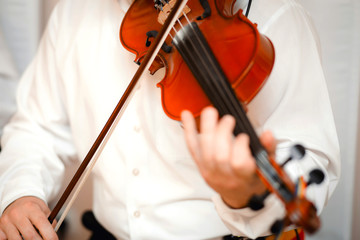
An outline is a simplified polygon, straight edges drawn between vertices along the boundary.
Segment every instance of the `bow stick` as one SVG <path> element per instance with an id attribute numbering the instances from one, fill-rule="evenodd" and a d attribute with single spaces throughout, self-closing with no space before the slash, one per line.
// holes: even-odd
<path id="1" fill-rule="evenodd" d="M 139 67 L 128 86 L 112 113 L 102 130 L 71 180 L 61 197 L 47 219 L 52 223 L 56 217 L 76 185 L 77 185 L 76 189 L 55 227 L 55 231 L 57 231 L 61 225 L 76 198 L 82 187 L 88 177 L 106 144 L 120 119 L 131 99 L 138 83 L 145 70 L 150 68 L 151 65 L 169 33 L 172 27 L 184 8 L 188 0 L 178 0 L 175 4 L 172 10 L 158 34 L 154 42 L 150 47 L 148 52 L 145 56 Z"/>

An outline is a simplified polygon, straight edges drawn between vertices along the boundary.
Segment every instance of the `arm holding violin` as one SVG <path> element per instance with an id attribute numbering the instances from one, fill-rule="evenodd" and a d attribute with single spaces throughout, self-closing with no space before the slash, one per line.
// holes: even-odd
<path id="1" fill-rule="evenodd" d="M 249 118 L 257 132 L 261 133 L 270 130 L 276 140 L 270 140 L 271 146 L 276 146 L 276 151 L 271 147 L 267 147 L 268 133 L 264 133 L 260 138 L 270 154 L 274 154 L 277 161 L 280 165 L 288 156 L 292 145 L 301 144 L 306 148 L 306 156 L 301 160 L 295 160 L 286 165 L 285 169 L 292 180 L 296 181 L 301 175 L 307 180 L 309 172 L 315 168 L 320 168 L 325 174 L 325 180 L 318 186 L 312 186 L 307 189 L 307 197 L 315 204 L 318 214 L 320 214 L 334 190 L 339 178 L 340 166 L 338 141 L 325 79 L 323 73 L 317 36 L 311 22 L 304 9 L 297 5 L 285 5 L 272 15 L 261 18 L 255 20 L 261 32 L 271 39 L 274 45 L 276 55 L 274 68 L 268 80 L 255 98 L 247 105 Z M 219 159 L 231 165 L 235 147 L 241 149 L 243 159 L 247 159 L 247 167 L 244 163 L 241 169 L 237 169 L 246 186 L 237 185 L 239 189 L 233 191 L 233 196 L 237 195 L 240 204 L 232 204 L 225 192 L 226 187 L 210 183 L 214 190 L 220 194 L 214 198 L 215 205 L 224 222 L 234 235 L 254 238 L 271 234 L 269 230 L 274 222 L 284 217 L 285 210 L 281 202 L 273 194 L 266 198 L 264 208 L 258 211 L 254 211 L 249 208 L 242 208 L 252 194 L 263 189 L 258 180 L 246 179 L 244 173 L 253 174 L 254 162 L 248 154 L 249 149 L 243 148 L 246 144 L 246 136 L 237 136 L 235 140 L 231 140 L 231 120 L 223 118 L 219 122 L 214 121 L 206 128 L 213 129 L 210 138 L 207 130 L 196 137 L 194 131 L 186 131 L 188 144 L 201 172 L 207 166 L 211 166 L 212 175 L 203 174 L 206 181 L 216 181 L 214 176 L 222 177 L 223 169 L 218 169 L 218 174 L 213 168 Z M 227 139 L 217 143 L 218 148 L 211 147 L 208 143 L 209 139 Z M 229 178 L 228 185 L 235 184 L 236 180 Z M 261 0 L 258 4 L 268 4 Z M 199 153 L 205 153 L 201 158 Z M 207 114 L 205 118 L 212 118 Z"/>

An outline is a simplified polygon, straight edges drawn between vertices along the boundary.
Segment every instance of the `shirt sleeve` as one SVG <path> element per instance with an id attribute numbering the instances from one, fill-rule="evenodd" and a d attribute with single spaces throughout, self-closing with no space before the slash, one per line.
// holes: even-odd
<path id="1" fill-rule="evenodd" d="M 265 23 L 259 24 L 259 30 L 269 37 L 274 45 L 276 55 L 274 68 L 269 78 L 263 88 L 255 98 L 248 106 L 248 116 L 259 133 L 265 130 L 271 130 L 278 142 L 276 155 L 278 162 L 283 162 L 289 154 L 290 147 L 297 143 L 303 145 L 306 149 L 305 157 L 301 160 L 294 160 L 286 165 L 285 170 L 293 181 L 297 180 L 299 176 L 304 176 L 307 181 L 310 171 L 316 168 L 321 169 L 325 175 L 325 180 L 319 185 L 311 185 L 306 192 L 308 199 L 314 203 L 319 214 L 323 209 L 334 190 L 340 176 L 340 158 L 338 141 L 325 79 L 322 68 L 318 40 L 310 19 L 300 5 L 289 4 L 276 11 Z M 225 205 L 218 195 L 213 199 L 218 212 L 226 225 L 235 236 L 246 236 L 252 238 L 269 235 L 269 229 L 276 220 L 280 220 L 284 217 L 285 211 L 282 202 L 272 195 L 266 199 L 264 208 L 258 211 L 253 211 L 249 208 L 239 209 L 231 209 Z"/>
<path id="2" fill-rule="evenodd" d="M 35 196 L 47 201 L 51 200 L 58 192 L 62 184 L 62 176 L 64 172 L 64 162 L 73 158 L 75 154 L 68 122 L 63 103 L 64 99 L 61 82 L 61 75 L 58 70 L 56 58 L 57 8 L 55 8 L 41 41 L 36 56 L 22 77 L 17 92 L 17 111 L 11 121 L 5 128 L 1 143 L 3 147 L 0 157 L 0 209 L 2 213 L 9 204 L 18 198 L 24 196 Z"/>
<path id="3" fill-rule="evenodd" d="M 15 90 L 18 80 L 18 73 L 7 45 L 5 41 L 5 38 L 0 27 L 0 91 L 1 89 L 0 98 L 0 107 L 1 105 L 0 114 L 0 137 L 2 134 L 2 129 L 6 122 L 8 122 L 10 118 L 15 111 Z"/>

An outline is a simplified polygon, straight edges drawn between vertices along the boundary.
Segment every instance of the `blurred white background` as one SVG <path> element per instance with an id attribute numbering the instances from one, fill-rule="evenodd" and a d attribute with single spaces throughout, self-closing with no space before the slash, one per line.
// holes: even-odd
<path id="1" fill-rule="evenodd" d="M 319 33 L 322 46 L 324 70 L 327 80 L 340 142 L 342 162 L 342 173 L 341 180 L 330 202 L 321 216 L 323 225 L 318 233 L 307 238 L 313 240 L 360 240 L 360 175 L 356 173 L 360 168 L 358 145 L 359 145 L 359 106 L 360 96 L 359 92 L 360 68 L 360 0 L 301 0 L 312 16 Z M 49 15 L 57 0 L 0 0 L 0 24 L 19 71 L 22 73 L 36 51 L 37 45 Z M 91 206 L 91 191 L 89 182 L 67 218 L 67 231 L 64 239 L 88 239 L 89 233 L 81 226 L 80 219 L 82 212 Z"/>

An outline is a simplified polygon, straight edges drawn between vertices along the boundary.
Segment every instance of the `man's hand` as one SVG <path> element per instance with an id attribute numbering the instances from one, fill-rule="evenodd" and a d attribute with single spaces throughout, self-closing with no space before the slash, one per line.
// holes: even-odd
<path id="1" fill-rule="evenodd" d="M 53 227 L 48 220 L 48 215 L 50 214 L 50 210 L 44 202 L 38 198 L 29 196 L 30 197 L 23 197 L 18 199 L 8 206 L 6 210 L 3 213 L 0 219 L 0 240 L 4 240 L 8 239 L 11 240 L 32 239 L 59 240 L 55 232 Z"/>
<path id="2" fill-rule="evenodd" d="M 184 125 L 185 136 L 188 147 L 198 167 L 201 174 L 210 187 L 220 194 L 225 203 L 232 208 L 241 208 L 246 206 L 250 198 L 254 194 L 258 194 L 263 193 L 266 189 L 264 185 L 257 175 L 255 160 L 252 155 L 249 146 L 249 137 L 245 134 L 240 134 L 234 138 L 233 131 L 235 124 L 235 119 L 231 116 L 225 116 L 219 120 L 218 113 L 214 107 L 207 107 L 202 111 L 200 119 L 200 135 L 198 132 L 195 120 L 190 112 L 186 111 L 182 112 L 182 121 Z M 259 138 L 270 155 L 274 154 L 276 145 L 275 140 L 270 132 L 266 132 Z"/>

